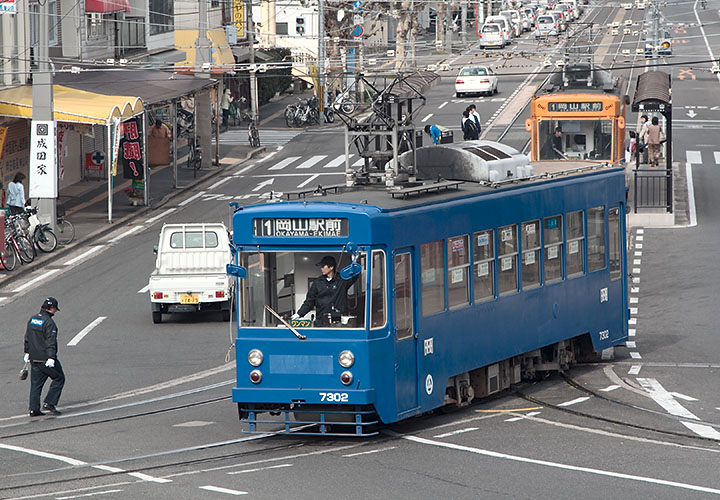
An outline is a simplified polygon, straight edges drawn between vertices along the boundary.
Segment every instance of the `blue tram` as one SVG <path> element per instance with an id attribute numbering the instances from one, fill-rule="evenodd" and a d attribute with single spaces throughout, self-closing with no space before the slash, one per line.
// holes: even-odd
<path id="1" fill-rule="evenodd" d="M 233 218 L 233 242 L 236 250 L 234 272 L 238 277 L 237 382 L 231 396 L 250 432 L 259 432 L 261 423 L 283 424 L 286 432 L 367 434 L 377 422 L 392 423 L 450 404 L 461 406 L 549 370 L 565 369 L 576 361 L 596 359 L 599 353 L 627 341 L 628 310 L 626 280 L 625 179 L 623 169 L 604 165 L 575 168 L 537 167 L 523 177 L 490 182 L 433 181 L 393 190 L 374 185 L 322 188 L 322 196 L 236 208 Z M 299 309 L 319 271 L 315 264 L 325 255 L 335 256 L 342 279 L 356 279 L 347 292 L 347 309 L 338 317 L 290 319 Z"/>

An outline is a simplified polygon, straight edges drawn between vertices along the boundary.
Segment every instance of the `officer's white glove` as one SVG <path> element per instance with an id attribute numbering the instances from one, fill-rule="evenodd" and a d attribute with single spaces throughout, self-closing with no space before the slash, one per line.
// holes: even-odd
<path id="1" fill-rule="evenodd" d="M 29 353 L 25 353 L 24 356 L 24 362 L 27 363 L 31 360 L 30 359 Z"/>
<path id="2" fill-rule="evenodd" d="M 291 316 L 291 320 L 296 320 L 300 318 L 299 314 L 296 313 Z"/>
<path id="3" fill-rule="evenodd" d="M 45 366 L 49 368 L 54 368 L 55 364 L 55 360 L 51 358 L 50 358 L 45 362 Z"/>

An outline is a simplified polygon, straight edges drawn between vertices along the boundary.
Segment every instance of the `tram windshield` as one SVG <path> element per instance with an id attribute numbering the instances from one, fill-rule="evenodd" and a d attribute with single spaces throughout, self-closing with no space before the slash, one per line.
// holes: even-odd
<path id="1" fill-rule="evenodd" d="M 566 159 L 612 161 L 612 138 L 613 120 L 544 120 L 539 123 L 539 134 L 541 147 L 539 153 L 540 160 Z M 560 141 L 562 146 L 558 153 L 555 132 L 558 127 L 562 130 Z"/>
<path id="2" fill-rule="evenodd" d="M 240 281 L 241 327 L 274 327 L 283 326 L 282 322 L 264 306 L 268 306 L 293 327 L 355 328 L 375 327 L 385 323 L 385 261 L 384 252 L 372 251 L 371 275 L 375 277 L 370 285 L 372 289 L 371 314 L 367 315 L 368 253 L 361 252 L 357 260 L 362 270 L 358 276 L 344 282 L 339 272 L 351 262 L 351 256 L 338 250 L 334 252 L 304 252 L 300 251 L 256 252 L 241 253 L 241 263 L 247 270 L 247 278 Z M 324 289 L 323 298 L 315 300 L 314 307 L 302 307 L 316 279 L 327 279 L 323 276 L 329 268 L 318 266 L 334 259 L 336 263 L 333 292 Z M 295 313 L 303 313 L 300 318 L 292 319 Z"/>

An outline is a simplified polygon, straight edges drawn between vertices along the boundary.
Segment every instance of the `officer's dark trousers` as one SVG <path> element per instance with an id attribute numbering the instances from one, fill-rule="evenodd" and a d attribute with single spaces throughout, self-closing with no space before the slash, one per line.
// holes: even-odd
<path id="1" fill-rule="evenodd" d="M 41 394 L 44 385 L 48 378 L 52 379 L 51 385 L 45 399 L 45 403 L 55 406 L 57 405 L 65 382 L 65 376 L 60 361 L 56 359 L 54 368 L 46 367 L 44 362 L 31 362 L 31 386 L 29 402 L 29 411 L 39 411 Z"/>

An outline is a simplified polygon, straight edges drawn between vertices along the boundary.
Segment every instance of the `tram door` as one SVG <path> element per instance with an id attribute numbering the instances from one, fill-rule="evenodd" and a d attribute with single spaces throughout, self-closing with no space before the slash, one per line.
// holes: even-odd
<path id="1" fill-rule="evenodd" d="M 417 380 L 417 342 L 415 326 L 416 319 L 414 294 L 412 250 L 403 250 L 395 253 L 393 258 L 394 280 L 393 298 L 395 341 L 395 379 L 396 399 L 398 414 L 411 409 L 418 407 Z"/>

